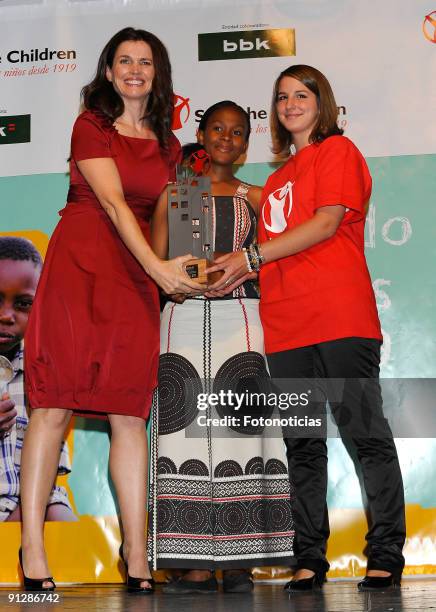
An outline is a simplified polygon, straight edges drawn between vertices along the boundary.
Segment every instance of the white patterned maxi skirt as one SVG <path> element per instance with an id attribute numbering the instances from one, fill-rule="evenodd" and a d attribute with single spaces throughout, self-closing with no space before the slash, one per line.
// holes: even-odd
<path id="1" fill-rule="evenodd" d="M 243 426 L 244 414 L 275 416 L 268 407 L 254 409 L 243 406 L 236 412 L 234 405 L 226 399 L 213 406 L 203 403 L 200 410 L 198 400 L 202 393 L 216 393 L 221 400 L 228 397 L 218 393 L 224 389 L 242 393 L 265 390 L 269 383 L 264 356 L 263 334 L 258 312 L 258 299 L 237 299 L 223 300 L 187 299 L 184 304 L 168 303 L 163 311 L 161 325 L 161 349 L 158 395 L 153 407 L 149 517 L 149 554 L 154 568 L 246 568 L 256 566 L 293 564 L 293 524 L 291 510 L 291 495 L 284 444 L 279 427 L 262 427 L 250 418 Z"/>

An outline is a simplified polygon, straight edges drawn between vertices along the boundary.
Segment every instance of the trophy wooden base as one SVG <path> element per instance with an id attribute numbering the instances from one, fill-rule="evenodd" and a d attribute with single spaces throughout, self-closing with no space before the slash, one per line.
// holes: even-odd
<path id="1" fill-rule="evenodd" d="M 194 280 L 201 284 L 207 285 L 209 281 L 208 276 L 206 273 L 206 269 L 211 265 L 206 259 L 192 259 L 185 263 L 185 270 L 189 277 Z"/>
<path id="2" fill-rule="evenodd" d="M 205 285 L 205 288 L 217 282 L 223 274 L 223 271 L 219 270 L 209 275 L 205 271 L 215 263 L 205 259 L 191 259 L 185 265 L 185 269 L 189 277 L 201 284 Z M 214 252 L 214 258 L 218 258 L 225 253 Z"/>

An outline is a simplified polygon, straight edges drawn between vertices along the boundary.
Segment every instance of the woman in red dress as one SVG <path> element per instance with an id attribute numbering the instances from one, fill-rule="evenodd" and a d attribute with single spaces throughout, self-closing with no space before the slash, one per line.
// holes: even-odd
<path id="1" fill-rule="evenodd" d="M 66 205 L 51 240 L 26 335 L 26 385 L 32 413 L 23 449 L 21 477 L 22 493 L 22 563 L 26 589 L 54 589 L 54 583 L 49 574 L 43 541 L 44 512 L 55 474 L 62 437 L 72 415 L 108 418 L 112 432 L 109 464 L 120 507 L 124 538 L 123 553 L 130 577 L 128 589 L 149 594 L 152 590 L 145 548 L 145 523 L 147 468 L 147 443 L 145 421 L 149 414 L 153 390 L 156 385 L 159 353 L 159 313 L 158 284 L 166 293 L 187 292 L 200 288 L 184 273 L 183 264 L 190 257 L 180 257 L 167 262 L 156 257 L 148 244 L 150 219 L 157 200 L 173 172 L 181 147 L 170 130 L 173 104 L 171 69 L 166 48 L 152 33 L 126 27 L 116 34 L 102 50 L 94 80 L 81 91 L 85 110 L 77 119 L 72 134 L 70 169 L 70 187 Z"/>
<path id="2" fill-rule="evenodd" d="M 287 156 L 287 161 L 269 177 L 262 194 L 262 209 L 258 235 L 260 245 L 251 245 L 246 254 L 235 253 L 218 260 L 225 274 L 212 289 L 232 291 L 249 269 L 260 270 L 260 312 L 270 373 L 277 380 L 291 379 L 304 390 L 317 387 L 316 379 L 324 379 L 320 399 L 309 403 L 314 415 L 305 410 L 303 416 L 317 416 L 325 426 L 325 403 L 327 398 L 341 436 L 354 446 L 363 477 L 371 525 L 367 535 L 367 575 L 359 584 L 359 590 L 378 590 L 399 586 L 404 565 L 405 518 L 403 484 L 395 446 L 389 425 L 383 415 L 382 400 L 378 378 L 382 337 L 374 295 L 364 253 L 364 224 L 371 191 L 371 177 L 362 154 L 337 126 L 337 107 L 330 85 L 324 75 L 311 66 L 294 65 L 279 74 L 274 87 L 272 109 L 273 151 Z M 329 566 L 326 555 L 329 526 L 326 501 L 327 487 L 327 449 L 323 428 L 314 428 L 315 437 L 306 429 L 299 438 L 290 431 L 284 431 L 290 473 L 295 489 L 293 508 L 296 536 L 297 570 L 292 581 L 285 586 L 288 591 L 306 591 L 322 585 Z M 342 382 L 334 387 L 334 379 Z"/>

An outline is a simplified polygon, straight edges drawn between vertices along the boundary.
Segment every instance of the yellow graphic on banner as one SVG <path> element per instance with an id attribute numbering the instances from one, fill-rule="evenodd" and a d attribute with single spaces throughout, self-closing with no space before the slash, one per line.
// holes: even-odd
<path id="1" fill-rule="evenodd" d="M 124 579 L 119 561 L 118 549 L 121 540 L 118 517 L 91 517 L 83 514 L 78 522 L 48 522 L 45 527 L 45 539 L 50 567 L 57 583 L 119 583 Z M 329 542 L 328 553 L 331 569 L 328 576 L 332 578 L 350 578 L 364 575 L 366 559 L 363 554 L 362 545 L 367 527 L 365 515 L 362 509 L 336 509 L 329 512 L 332 532 Z M 408 535 L 404 552 L 411 565 L 407 565 L 403 574 L 410 576 L 436 574 L 436 558 L 431 546 L 426 546 L 426 542 L 433 541 L 436 522 L 436 508 L 423 508 L 416 504 L 408 504 L 406 508 L 406 518 L 408 529 Z M 17 584 L 19 580 L 18 569 L 18 551 L 20 544 L 20 523 L 5 523 L 1 525 L 2 531 L 2 563 L 0 569 L 0 583 Z M 285 567 L 254 568 L 254 577 L 259 580 L 277 579 L 281 581 L 290 577 L 290 569 Z M 164 581 L 165 573 L 160 571 L 154 573 L 156 579 Z"/>

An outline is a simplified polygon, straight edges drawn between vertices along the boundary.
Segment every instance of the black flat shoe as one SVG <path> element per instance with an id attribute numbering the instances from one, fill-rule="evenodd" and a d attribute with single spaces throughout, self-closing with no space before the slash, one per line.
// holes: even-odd
<path id="1" fill-rule="evenodd" d="M 225 570 L 223 573 L 223 591 L 227 593 L 245 593 L 253 591 L 254 586 L 252 576 L 250 571 L 244 570 L 246 571 L 232 574 L 228 574 Z"/>
<path id="2" fill-rule="evenodd" d="M 22 551 L 20 547 L 18 555 L 20 566 L 23 576 L 23 583 L 25 591 L 52 592 L 55 590 L 56 586 L 53 577 L 48 577 L 41 579 L 34 579 L 26 577 L 24 573 L 22 559 Z M 51 582 L 53 586 L 43 586 L 44 582 Z"/>
<path id="3" fill-rule="evenodd" d="M 369 576 L 365 576 L 362 581 L 359 582 L 357 586 L 359 591 L 382 591 L 400 587 L 401 585 L 401 576 L 402 572 L 392 572 L 390 576 L 385 577 Z"/>
<path id="4" fill-rule="evenodd" d="M 218 582 L 213 574 L 209 579 L 200 581 L 194 581 L 184 580 L 183 577 L 164 585 L 161 591 L 166 594 L 190 594 L 194 593 L 205 594 L 214 593 L 218 592 Z"/>
<path id="5" fill-rule="evenodd" d="M 124 557 L 123 552 L 123 544 L 121 544 L 119 551 L 120 558 L 124 565 L 126 569 L 126 583 L 125 583 L 128 594 L 143 595 L 150 595 L 154 593 L 154 582 L 153 578 L 139 578 L 130 576 L 128 570 L 128 565 Z M 150 586 L 142 586 L 141 583 L 144 582 L 148 582 Z"/>
<path id="6" fill-rule="evenodd" d="M 323 585 L 326 580 L 324 571 L 314 573 L 313 577 L 297 580 L 291 580 L 284 586 L 284 590 L 291 593 L 298 592 L 311 591 L 318 588 L 322 588 Z"/>

